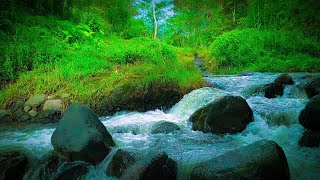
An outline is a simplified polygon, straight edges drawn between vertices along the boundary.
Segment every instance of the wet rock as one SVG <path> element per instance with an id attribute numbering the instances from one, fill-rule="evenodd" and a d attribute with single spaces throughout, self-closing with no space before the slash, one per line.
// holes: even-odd
<path id="1" fill-rule="evenodd" d="M 204 61 L 199 59 L 200 60 L 195 60 L 193 61 L 197 68 L 202 69 L 203 69 L 204 65 Z"/>
<path id="2" fill-rule="evenodd" d="M 250 76 L 254 75 L 254 72 L 246 71 L 241 73 L 240 72 L 239 76 Z"/>
<path id="3" fill-rule="evenodd" d="M 199 164 L 194 167 L 192 171 L 190 179 L 192 180 L 196 180 L 200 179 L 204 180 L 208 179 L 283 179 L 290 179 L 289 169 L 286 157 L 281 147 L 272 141 L 262 140 L 249 145 L 233 150 L 226 153 L 222 155 L 205 162 Z"/>
<path id="4" fill-rule="evenodd" d="M 284 86 L 281 84 L 273 83 L 269 83 L 271 84 L 268 84 L 263 87 L 264 95 L 267 98 L 276 98 L 276 96 L 282 96 L 284 93 Z"/>
<path id="5" fill-rule="evenodd" d="M 4 122 L 11 121 L 11 112 L 8 110 L 0 110 L 0 122 Z"/>
<path id="6" fill-rule="evenodd" d="M 25 179 L 33 179 L 50 180 L 57 171 L 59 167 L 60 166 L 67 160 L 60 156 L 56 153 L 52 151 L 48 153 L 35 164 L 28 172 L 25 177 Z"/>
<path id="7" fill-rule="evenodd" d="M 278 84 L 287 85 L 293 85 L 294 83 L 294 82 L 291 76 L 290 76 L 286 73 L 284 73 L 280 75 L 274 80 L 274 83 Z"/>
<path id="8" fill-rule="evenodd" d="M 35 118 L 38 114 L 38 112 L 34 110 L 33 110 L 29 111 L 28 115 L 29 114 L 31 118 Z"/>
<path id="9" fill-rule="evenodd" d="M 57 112 L 61 112 L 63 107 L 63 104 L 61 99 L 56 99 L 58 100 L 47 100 L 44 105 L 43 108 L 44 111 L 49 110 L 53 110 Z"/>
<path id="10" fill-rule="evenodd" d="M 55 176 L 54 180 L 67 180 L 80 179 L 84 179 L 84 176 L 89 172 L 90 164 L 82 162 L 73 162 L 71 163 L 65 163 L 59 167 L 58 172 Z"/>
<path id="11" fill-rule="evenodd" d="M 33 96 L 26 101 L 25 105 L 27 105 L 31 107 L 34 107 L 35 108 L 39 106 L 45 102 L 47 98 L 47 96 L 43 94 L 39 94 L 34 96 Z"/>
<path id="12" fill-rule="evenodd" d="M 308 97 L 308 98 L 312 98 L 312 97 L 317 95 L 320 94 L 320 78 L 316 79 L 315 79 L 308 83 L 304 86 L 305 91 Z"/>
<path id="13" fill-rule="evenodd" d="M 247 103 L 246 100 L 241 97 L 237 96 L 224 96 L 212 102 L 206 106 L 196 111 L 190 118 L 190 120 L 193 124 L 193 130 L 199 130 L 205 132 L 209 132 L 221 134 L 230 133 L 237 133 L 243 131 L 249 123 L 253 121 L 253 113 L 251 109 Z"/>
<path id="14" fill-rule="evenodd" d="M 14 102 L 13 101 L 13 106 L 9 109 L 11 109 L 11 112 L 15 112 L 20 110 L 24 107 L 25 101 L 21 99 L 18 100 Z"/>
<path id="15" fill-rule="evenodd" d="M 163 152 L 155 156 L 149 161 L 148 162 L 142 161 L 136 163 L 130 167 L 120 179 L 123 180 L 164 180 L 162 179 L 169 180 L 176 180 L 177 178 L 177 174 L 178 170 L 176 162 L 170 158 L 169 158 L 167 154 Z"/>
<path id="16" fill-rule="evenodd" d="M 42 122 L 46 122 L 44 123 L 51 122 L 56 122 L 60 119 L 62 114 L 60 113 L 62 112 L 56 112 L 53 110 L 47 110 L 39 112 L 39 114 L 35 120 L 35 121 Z"/>
<path id="17" fill-rule="evenodd" d="M 149 165 L 146 170 L 143 174 L 141 179 L 146 180 L 160 179 L 173 180 L 177 179 L 177 163 L 170 158 L 168 156 L 166 153 L 162 153 L 153 159 Z"/>
<path id="18" fill-rule="evenodd" d="M 320 145 L 320 131 L 316 132 L 318 131 L 306 130 L 303 134 L 303 135 L 299 141 L 299 145 L 301 146 L 310 147 L 319 147 Z"/>
<path id="19" fill-rule="evenodd" d="M 181 100 L 184 94 L 184 93 L 180 91 L 178 87 L 174 84 L 170 84 L 162 85 L 164 84 L 151 83 L 148 88 L 144 91 L 138 91 L 131 85 L 127 85 L 117 88 L 110 92 L 110 95 L 106 96 L 97 96 L 101 99 L 96 100 L 100 102 L 106 102 L 102 109 L 100 104 L 97 108 L 94 104 L 92 108 L 100 115 L 108 115 L 116 113 L 118 111 L 134 111 L 143 112 L 156 109 L 166 109 L 170 108 L 175 104 Z"/>
<path id="20" fill-rule="evenodd" d="M 29 120 L 30 120 L 30 116 L 27 114 L 23 114 L 23 115 L 19 117 L 18 121 L 21 122 L 25 122 Z"/>
<path id="21" fill-rule="evenodd" d="M 71 161 L 77 161 L 75 160 L 90 162 L 88 163 L 96 164 L 100 163 L 106 156 L 115 144 L 110 134 L 105 127 L 101 122 L 96 114 L 88 107 L 82 104 L 72 104 L 65 112 L 51 138 L 51 141 L 55 151 L 66 157 Z"/>
<path id="22" fill-rule="evenodd" d="M 299 119 L 300 124 L 306 128 L 307 129 L 313 130 L 316 131 L 320 131 L 320 95 L 318 95 L 313 97 L 312 97 L 300 114 Z"/>
<path id="23" fill-rule="evenodd" d="M 26 105 L 25 107 L 24 105 L 24 112 L 28 113 L 32 108 L 30 106 Z"/>
<path id="24" fill-rule="evenodd" d="M 134 164 L 136 160 L 135 159 L 131 153 L 119 149 L 113 157 L 111 161 L 106 170 L 106 174 L 110 176 L 121 177 L 123 174 L 128 168 L 129 167 Z"/>
<path id="25" fill-rule="evenodd" d="M 166 133 L 171 133 L 177 130 L 180 130 L 180 127 L 177 125 L 171 122 L 165 121 L 160 121 L 156 123 L 155 123 L 152 128 L 151 133 L 151 134 Z"/>
<path id="26" fill-rule="evenodd" d="M 31 163 L 31 159 L 28 154 L 27 154 L 25 149 L 13 150 L 5 149 L 1 149 L 0 152 L 0 179 L 5 180 L 9 180 L 22 179 L 27 171 Z"/>
<path id="27" fill-rule="evenodd" d="M 21 110 L 19 110 L 14 113 L 16 114 L 14 114 L 17 119 L 26 113 Z"/>

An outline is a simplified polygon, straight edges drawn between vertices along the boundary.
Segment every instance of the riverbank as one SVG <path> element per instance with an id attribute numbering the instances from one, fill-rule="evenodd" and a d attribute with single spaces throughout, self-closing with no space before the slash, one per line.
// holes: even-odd
<path id="1" fill-rule="evenodd" d="M 300 87 L 308 81 L 306 77 L 319 78 L 320 74 L 298 73 L 289 74 L 293 79 L 295 85 L 285 85 L 283 96 L 269 99 L 265 97 L 263 92 L 259 93 L 252 91 L 272 82 L 280 75 L 269 73 L 255 73 L 248 76 L 211 76 L 205 78 L 214 87 L 201 88 L 191 92 L 170 109 L 166 111 L 156 110 L 145 112 L 120 112 L 112 116 L 101 117 L 100 120 L 110 133 L 115 141 L 116 146 L 99 165 L 90 167 L 88 172 L 84 175 L 86 179 L 95 178 L 102 179 L 111 177 L 106 174 L 106 170 L 118 149 L 132 153 L 137 162 L 147 156 L 153 157 L 160 150 L 166 152 L 169 158 L 177 162 L 178 174 L 179 179 L 188 179 L 193 172 L 194 166 L 219 157 L 235 149 L 242 148 L 253 143 L 264 139 L 274 141 L 282 148 L 287 159 L 291 179 L 311 179 L 319 177 L 318 165 L 319 147 L 310 148 L 301 146 L 298 143 L 303 135 L 305 129 L 299 122 L 299 115 L 309 101 L 307 94 Z M 227 134 L 221 135 L 192 130 L 192 123 L 189 118 L 196 111 L 222 96 L 243 96 L 253 112 L 253 122 L 249 123 L 244 131 L 234 134 Z M 0 144 L 4 147 L 12 146 L 25 148 L 44 162 L 51 162 L 47 155 L 54 149 L 51 143 L 51 137 L 56 128 L 58 123 L 52 124 L 34 124 L 17 128 L 4 123 L 1 127 L 0 137 Z M 174 123 L 180 128 L 172 132 L 153 134 L 152 131 L 155 125 L 164 121 Z M 58 174 L 65 172 L 71 172 L 67 169 L 60 168 Z"/>

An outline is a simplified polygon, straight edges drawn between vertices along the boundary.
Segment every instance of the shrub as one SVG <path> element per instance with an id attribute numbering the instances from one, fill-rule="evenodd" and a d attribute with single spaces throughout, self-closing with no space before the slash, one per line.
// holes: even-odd
<path id="1" fill-rule="evenodd" d="M 119 42 L 107 47 L 108 49 L 109 57 L 108 59 L 112 62 L 123 64 L 138 62 L 144 62 L 158 64 L 164 64 L 171 61 L 177 61 L 177 54 L 173 47 L 159 41 L 155 41 L 147 38 L 133 38 L 129 40 L 124 40 L 123 42 Z"/>
<path id="2" fill-rule="evenodd" d="M 291 32 L 283 30 L 270 30 L 248 29 L 243 29 L 241 30 L 236 30 L 225 33 L 216 40 L 213 43 L 210 47 L 212 58 L 216 59 L 221 67 L 238 67 L 247 68 L 251 66 L 257 68 L 259 66 L 268 66 L 271 68 L 265 71 L 285 71 L 294 66 L 290 65 L 294 63 L 296 71 L 313 71 L 320 68 L 319 56 L 320 54 L 320 46 L 317 41 L 306 37 L 302 34 L 298 32 Z M 316 62 L 315 67 L 307 66 L 306 63 L 312 62 Z M 302 63 L 296 63 L 297 59 Z"/>

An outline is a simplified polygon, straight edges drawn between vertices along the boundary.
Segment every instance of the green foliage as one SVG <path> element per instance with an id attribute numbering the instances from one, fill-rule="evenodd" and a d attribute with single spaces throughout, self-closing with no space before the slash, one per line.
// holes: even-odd
<path id="1" fill-rule="evenodd" d="M 265 28 L 291 29 L 300 30 L 309 35 L 319 38 L 320 30 L 320 24 L 319 13 L 320 5 L 317 0 L 308 0 L 304 1 L 298 0 L 285 0 L 281 1 L 269 0 L 253 0 L 249 2 L 248 11 L 248 15 L 246 19 L 248 27 Z"/>
<path id="2" fill-rule="evenodd" d="M 147 26 L 146 25 L 142 20 L 138 19 L 136 19 L 130 18 L 130 19 L 125 30 L 121 33 L 119 34 L 125 39 L 130 39 L 136 37 L 150 37 Z"/>
<path id="3" fill-rule="evenodd" d="M 23 72 L 39 66 L 44 63 L 51 62 L 61 58 L 61 53 L 63 50 L 64 44 L 58 36 L 53 36 L 50 27 L 44 27 L 40 25 L 34 24 L 33 25 L 34 21 L 29 21 L 30 24 L 26 25 L 18 24 L 15 25 L 15 34 L 12 36 L 7 36 L 5 43 L 0 45 L 0 71 L 1 79 L 14 79 L 19 76 L 19 72 Z M 42 18 L 36 18 L 39 20 L 43 20 Z M 2 37 L 7 35 L 5 32 Z"/>
<path id="4" fill-rule="evenodd" d="M 63 58 L 48 64 L 44 64 L 30 72 L 22 73 L 15 83 L 7 87 L 4 91 L 0 92 L 0 102 L 5 102 L 8 98 L 38 93 L 44 93 L 59 96 L 64 93 L 72 93 L 72 101 L 78 101 L 86 103 L 96 103 L 97 94 L 102 94 L 106 96 L 113 90 L 120 86 L 129 86 L 134 89 L 136 93 L 143 93 L 152 83 L 161 84 L 164 88 L 168 84 L 175 84 L 179 91 L 186 92 L 202 86 L 202 76 L 193 65 L 186 65 L 178 60 L 175 48 L 165 44 L 145 38 L 135 38 L 128 40 L 124 40 L 117 38 L 104 39 L 97 47 L 92 45 L 93 41 L 89 40 L 85 42 L 75 50 L 69 49 L 64 53 Z"/>
<path id="5" fill-rule="evenodd" d="M 123 1 L 114 1 L 116 2 L 110 1 L 110 2 L 106 8 L 105 11 L 105 16 L 108 21 L 112 26 L 112 27 L 115 32 L 119 32 L 125 29 L 125 27 L 130 19 L 129 4 L 130 6 L 129 1 L 125 0 L 121 0 Z"/>
<path id="6" fill-rule="evenodd" d="M 69 18 L 71 15 L 71 13 L 73 5 L 73 0 L 24 0 L 23 3 L 24 3 L 23 6 L 26 6 L 31 13 L 35 15 L 55 15 L 64 18 Z M 18 1 L 19 3 L 19 0 L 11 0 L 12 1 Z"/>
<path id="7" fill-rule="evenodd" d="M 24 23 L 15 23 L 13 36 L 2 31 L 0 31 L 1 36 L 6 41 L 0 45 L 0 71 L 1 79 L 9 80 L 16 79 L 21 72 L 31 70 L 38 67 L 43 64 L 54 62 L 63 58 L 67 49 L 70 48 L 76 48 L 80 46 L 80 44 L 86 41 L 92 41 L 93 46 L 98 43 L 103 32 L 94 33 L 88 25 L 82 24 L 77 25 L 66 21 L 61 21 L 54 18 L 46 18 L 39 16 L 26 16 Z"/>
<path id="8" fill-rule="evenodd" d="M 165 64 L 171 62 L 177 61 L 177 54 L 173 48 L 173 47 L 159 41 L 154 41 L 150 39 L 146 38 L 134 38 L 129 40 L 123 41 L 114 41 L 111 45 L 106 47 L 107 52 L 108 56 L 107 58 L 110 62 L 114 62 L 120 64 L 125 64 L 139 62 L 144 62 L 151 63 L 159 65 L 160 64 Z"/>
<path id="9" fill-rule="evenodd" d="M 296 32 L 281 30 L 270 30 L 248 29 L 244 29 L 242 30 L 235 30 L 224 34 L 214 41 L 210 48 L 212 57 L 218 60 L 219 65 L 223 67 L 240 67 L 245 68 L 252 67 L 256 70 L 265 71 L 286 71 L 290 70 L 297 71 L 320 71 L 320 65 L 319 59 L 320 51 L 320 44 L 315 40 L 305 37 L 303 34 Z"/>

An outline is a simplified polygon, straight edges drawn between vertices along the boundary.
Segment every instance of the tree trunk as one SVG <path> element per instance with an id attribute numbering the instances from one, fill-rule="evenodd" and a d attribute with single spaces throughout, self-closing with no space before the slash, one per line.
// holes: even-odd
<path id="1" fill-rule="evenodd" d="M 236 4 L 234 2 L 233 13 L 233 23 L 237 22 L 236 21 Z"/>
<path id="2" fill-rule="evenodd" d="M 154 25 L 154 34 L 153 39 L 157 39 L 158 24 L 158 22 L 156 18 L 156 9 L 155 4 L 153 1 L 152 7 L 153 11 L 152 9 L 153 13 Z"/>

